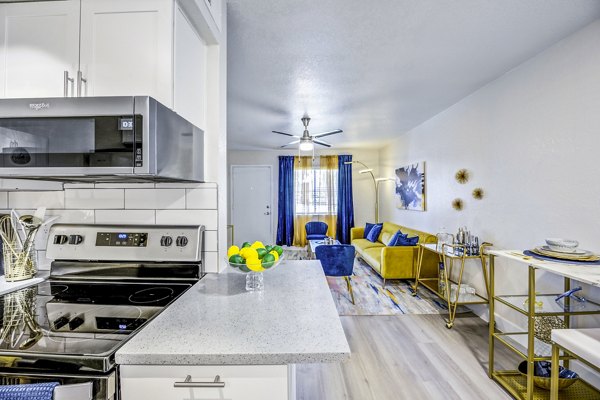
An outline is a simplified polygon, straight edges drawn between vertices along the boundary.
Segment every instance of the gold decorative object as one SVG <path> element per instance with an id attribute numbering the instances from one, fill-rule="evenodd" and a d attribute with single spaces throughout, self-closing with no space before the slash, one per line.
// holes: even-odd
<path id="1" fill-rule="evenodd" d="M 456 181 L 461 184 L 465 184 L 469 179 L 469 172 L 465 169 L 461 169 L 456 172 L 455 177 Z"/>
<path id="2" fill-rule="evenodd" d="M 472 192 L 473 199 L 474 198 L 478 200 L 481 200 L 484 196 L 484 192 L 482 188 L 475 188 Z"/>
<path id="3" fill-rule="evenodd" d="M 455 210 L 460 211 L 463 209 L 464 205 L 462 199 L 457 198 L 452 201 L 452 206 Z"/>

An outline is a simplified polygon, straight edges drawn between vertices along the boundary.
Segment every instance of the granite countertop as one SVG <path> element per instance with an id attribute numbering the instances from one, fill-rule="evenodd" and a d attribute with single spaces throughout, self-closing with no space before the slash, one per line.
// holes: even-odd
<path id="1" fill-rule="evenodd" d="M 245 292 L 245 274 L 233 272 L 229 267 L 225 273 L 207 275 L 131 339 L 116 354 L 116 363 L 121 364 L 188 365 L 211 365 L 234 364 L 240 365 L 339 362 L 349 358 L 350 350 L 336 309 L 319 261 L 299 261 L 285 260 L 273 270 L 264 273 L 265 290 L 261 292 Z"/>

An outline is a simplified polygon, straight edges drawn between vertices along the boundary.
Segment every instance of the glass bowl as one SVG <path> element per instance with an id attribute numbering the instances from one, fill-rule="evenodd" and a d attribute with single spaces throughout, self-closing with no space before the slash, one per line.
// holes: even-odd
<path id="1" fill-rule="evenodd" d="M 246 274 L 246 291 L 259 291 L 264 290 L 263 273 L 274 269 L 285 259 L 284 254 L 278 258 L 278 259 L 268 266 L 261 264 L 261 270 L 252 270 L 245 264 L 238 264 L 227 261 L 228 264 L 233 271 L 237 273 L 241 273 Z"/>

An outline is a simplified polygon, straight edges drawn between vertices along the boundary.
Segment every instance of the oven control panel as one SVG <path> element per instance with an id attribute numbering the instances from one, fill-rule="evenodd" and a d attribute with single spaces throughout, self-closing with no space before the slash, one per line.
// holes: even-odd
<path id="1" fill-rule="evenodd" d="M 104 246 L 127 247 L 146 247 L 147 245 L 148 233 L 144 232 L 98 232 L 96 236 L 96 246 Z"/>
<path id="2" fill-rule="evenodd" d="M 204 226 L 126 225 L 54 224 L 50 229 L 47 247 L 47 257 L 56 260 L 84 260 L 117 261 L 199 261 L 204 248 Z"/>

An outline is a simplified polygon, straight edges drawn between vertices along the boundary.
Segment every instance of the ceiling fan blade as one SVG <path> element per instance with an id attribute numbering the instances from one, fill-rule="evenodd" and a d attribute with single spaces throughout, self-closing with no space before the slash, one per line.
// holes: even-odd
<path id="1" fill-rule="evenodd" d="M 298 137 L 299 139 L 299 136 L 279 131 L 271 131 L 274 133 L 280 134 L 292 137 Z"/>
<path id="2" fill-rule="evenodd" d="M 295 140 L 297 141 L 293 141 L 284 145 L 280 146 L 280 148 L 284 148 L 290 145 L 296 144 L 300 142 L 300 140 Z"/>
<path id="3" fill-rule="evenodd" d="M 312 136 L 313 138 L 317 138 L 326 136 L 335 134 L 342 133 L 343 131 L 339 129 L 331 131 L 325 132 L 324 132 L 313 135 Z"/>
<path id="4" fill-rule="evenodd" d="M 330 147 L 331 147 L 331 145 L 325 142 L 320 141 L 316 140 L 313 139 L 313 143 L 315 143 L 323 146 Z"/>

